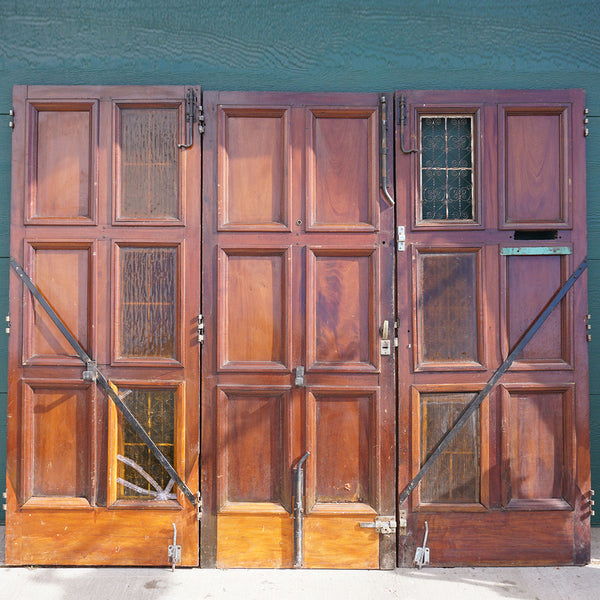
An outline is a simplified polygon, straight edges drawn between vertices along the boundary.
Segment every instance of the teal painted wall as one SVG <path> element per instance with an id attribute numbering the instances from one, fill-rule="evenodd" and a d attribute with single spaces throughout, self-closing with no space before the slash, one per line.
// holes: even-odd
<path id="1" fill-rule="evenodd" d="M 515 2 L 503 0 L 333 0 L 224 0 L 196 1 L 104 0 L 101 4 L 93 0 L 0 0 L 0 113 L 11 107 L 12 84 L 200 84 L 206 89 L 321 91 L 391 91 L 398 88 L 585 88 L 592 117 L 587 149 L 590 276 L 589 297 L 594 324 L 600 320 L 600 4 L 595 0 L 531 0 Z M 7 314 L 11 136 L 6 117 L 0 117 L 0 316 Z M 600 370 L 595 366 L 600 358 L 600 324 L 590 346 L 592 422 L 592 461 L 594 482 L 600 482 Z M 0 333 L 0 490 L 4 490 L 7 374 L 7 339 Z"/>

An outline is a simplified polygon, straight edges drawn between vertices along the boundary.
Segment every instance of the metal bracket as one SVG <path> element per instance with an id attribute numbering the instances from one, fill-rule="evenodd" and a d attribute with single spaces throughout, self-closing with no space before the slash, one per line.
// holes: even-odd
<path id="1" fill-rule="evenodd" d="M 82 375 L 82 380 L 87 381 L 95 382 L 97 379 L 97 365 L 96 361 L 90 360 L 86 362 L 86 369 Z"/>
<path id="2" fill-rule="evenodd" d="M 175 523 L 172 523 L 173 529 L 173 543 L 168 546 L 168 560 L 171 565 L 173 571 L 175 570 L 175 566 L 181 563 L 181 545 L 177 545 L 177 531 Z"/>
<path id="3" fill-rule="evenodd" d="M 415 566 L 419 569 L 430 562 L 430 549 L 426 546 L 428 535 L 428 523 L 429 522 L 425 521 L 425 532 L 424 536 L 423 545 L 417 548 L 416 551 L 414 561 Z"/>
<path id="4" fill-rule="evenodd" d="M 403 226 L 398 226 L 397 229 L 397 251 L 400 252 L 404 252 L 405 250 L 405 239 L 406 241 L 405 227 Z"/>
<path id="5" fill-rule="evenodd" d="M 198 521 L 201 521 L 203 513 L 202 514 L 203 505 L 202 501 L 201 492 L 197 490 L 196 495 L 196 516 Z"/>
<path id="6" fill-rule="evenodd" d="M 304 385 L 304 380 L 305 370 L 304 366 L 297 366 L 296 369 L 295 379 L 294 384 L 299 387 L 303 387 Z"/>
<path id="7" fill-rule="evenodd" d="M 204 342 L 204 333 L 205 327 L 204 322 L 204 318 L 202 314 L 199 314 L 198 317 L 197 333 L 197 337 L 198 343 L 203 344 Z"/>
<path id="8" fill-rule="evenodd" d="M 11 328 L 11 324 L 10 315 L 7 315 L 5 318 L 6 325 L 5 328 L 5 332 L 6 334 L 10 334 Z"/>
<path id="9" fill-rule="evenodd" d="M 14 130 L 15 124 L 14 120 L 14 116 L 15 114 L 14 109 L 10 109 L 9 111 L 4 113 L 0 113 L 1 116 L 7 116 L 11 117 L 11 118 L 8 124 L 9 127 Z"/>
<path id="10" fill-rule="evenodd" d="M 394 517 L 376 517 L 375 522 L 360 522 L 359 525 L 362 528 L 373 528 L 377 531 L 375 532 L 385 535 L 391 534 L 396 532 L 398 525 Z"/>

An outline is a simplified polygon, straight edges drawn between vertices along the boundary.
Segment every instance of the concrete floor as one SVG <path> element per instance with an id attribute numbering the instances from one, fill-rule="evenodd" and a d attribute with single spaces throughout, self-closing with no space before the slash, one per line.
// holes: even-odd
<path id="1" fill-rule="evenodd" d="M 0 566 L 0 600 L 83 600 L 168 600 L 173 599 L 206 600 L 247 600 L 324 599 L 331 600 L 378 599 L 477 600 L 497 599 L 540 600 L 575 600 L 600 598 L 600 528 L 592 528 L 592 563 L 586 567 L 504 568 L 442 568 L 406 569 L 391 571 L 335 571 L 251 570 L 177 569 L 173 574 L 169 569 L 153 568 L 11 568 Z M 0 527 L 0 565 L 4 564 L 4 528 Z"/>

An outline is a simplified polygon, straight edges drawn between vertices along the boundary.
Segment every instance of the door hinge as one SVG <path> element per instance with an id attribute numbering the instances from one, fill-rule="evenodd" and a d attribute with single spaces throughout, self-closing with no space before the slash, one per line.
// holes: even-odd
<path id="1" fill-rule="evenodd" d="M 202 314 L 198 314 L 197 335 L 197 339 L 199 344 L 203 344 L 205 339 L 204 332 L 205 331 L 204 318 Z"/>
<path id="2" fill-rule="evenodd" d="M 201 521 L 203 515 L 202 511 L 203 507 L 202 497 L 200 491 L 196 491 L 196 516 L 198 521 Z"/>
<path id="3" fill-rule="evenodd" d="M 10 315 L 6 315 L 5 320 L 6 324 L 5 328 L 5 332 L 6 334 L 10 334 L 11 328 L 11 324 Z"/>
<path id="4" fill-rule="evenodd" d="M 592 337 L 591 332 L 592 326 L 590 322 L 592 317 L 592 315 L 587 313 L 586 318 L 586 338 L 587 342 L 591 342 L 592 341 Z"/>
<path id="5" fill-rule="evenodd" d="M 399 527 L 401 535 L 405 534 L 406 524 L 406 518 L 401 518 L 398 523 L 395 518 L 390 516 L 386 516 L 384 517 L 376 517 L 375 522 L 360 522 L 359 525 L 362 528 L 374 528 L 376 532 L 385 535 L 395 533 Z M 404 525 L 401 525 L 403 521 Z M 404 527 L 404 534 L 403 530 Z"/>
<path id="6" fill-rule="evenodd" d="M 583 121 L 584 127 L 583 133 L 584 131 L 584 137 L 587 137 L 589 134 L 589 130 L 588 126 L 589 122 L 589 116 L 588 118 L 589 113 L 589 109 L 585 107 L 584 112 L 584 117 Z"/>
<path id="7" fill-rule="evenodd" d="M 2 505 L 2 508 L 6 513 L 7 509 L 7 504 L 5 501 Z M 5 490 L 2 495 L 3 499 L 6 500 L 7 498 L 7 491 Z"/>
<path id="8" fill-rule="evenodd" d="M 400 252 L 404 252 L 405 250 L 405 243 L 406 239 L 405 228 L 404 226 L 398 226 L 397 229 L 397 251 Z"/>
<path id="9" fill-rule="evenodd" d="M 14 132 L 15 123 L 14 114 L 15 116 L 14 109 L 10 109 L 9 111 L 4 113 L 0 113 L 1 116 L 8 116 L 12 118 L 8 121 L 8 125 Z"/>

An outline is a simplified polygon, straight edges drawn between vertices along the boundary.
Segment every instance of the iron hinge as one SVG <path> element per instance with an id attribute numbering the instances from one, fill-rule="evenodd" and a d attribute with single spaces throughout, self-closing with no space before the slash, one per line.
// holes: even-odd
<path id="1" fill-rule="evenodd" d="M 1 116 L 8 116 L 12 118 L 8 121 L 8 125 L 13 131 L 15 126 L 15 121 L 14 117 L 15 113 L 14 114 L 14 109 L 10 109 L 9 111 L 4 113 L 0 113 Z"/>
<path id="2" fill-rule="evenodd" d="M 7 509 L 7 504 L 5 501 L 2 505 L 2 508 L 6 513 Z M 7 500 L 7 491 L 4 491 L 2 495 L 3 499 Z"/>
<path id="3" fill-rule="evenodd" d="M 588 118 L 589 113 L 589 109 L 585 107 L 584 112 L 584 117 L 583 121 L 584 127 L 583 134 L 584 132 L 584 137 L 587 137 L 589 134 L 589 130 L 588 126 L 589 122 L 589 116 Z"/>
<path id="4" fill-rule="evenodd" d="M 196 491 L 196 516 L 198 521 L 201 521 L 203 515 L 202 511 L 203 507 L 202 497 L 200 491 Z"/>
<path id="5" fill-rule="evenodd" d="M 590 322 L 592 317 L 592 315 L 587 313 L 586 318 L 586 338 L 587 342 L 591 342 L 592 341 L 592 337 L 591 332 L 592 326 Z"/>
<path id="6" fill-rule="evenodd" d="M 402 529 L 402 525 L 393 517 L 385 516 L 387 517 L 376 517 L 375 522 L 360 522 L 359 525 L 362 528 L 374 528 L 376 532 L 385 535 L 392 534 L 396 532 L 398 528 Z M 406 519 L 404 519 L 404 531 L 406 527 Z"/>
<path id="7" fill-rule="evenodd" d="M 398 226 L 397 229 L 397 240 L 396 238 L 397 246 L 397 251 L 400 252 L 404 252 L 406 247 L 405 244 L 406 238 L 405 227 L 403 226 Z"/>
<path id="8" fill-rule="evenodd" d="M 204 336 L 205 328 L 203 313 L 198 315 L 197 330 L 197 339 L 199 344 L 203 344 L 204 343 L 205 335 Z"/>
<path id="9" fill-rule="evenodd" d="M 6 324 L 5 328 L 5 332 L 6 334 L 10 334 L 11 328 L 11 324 L 10 315 L 6 315 L 5 320 Z"/>

